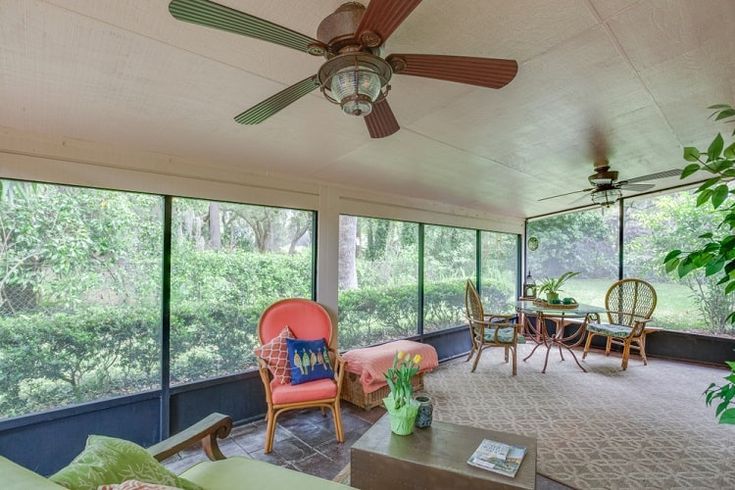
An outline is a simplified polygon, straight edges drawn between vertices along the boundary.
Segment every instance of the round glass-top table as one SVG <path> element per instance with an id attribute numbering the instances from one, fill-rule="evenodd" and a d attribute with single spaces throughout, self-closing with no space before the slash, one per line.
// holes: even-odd
<path id="1" fill-rule="evenodd" d="M 565 309 L 540 306 L 530 300 L 521 300 L 516 302 L 516 311 L 524 316 L 524 328 L 533 335 L 536 345 L 528 356 L 523 361 L 527 361 L 536 351 L 543 344 L 547 349 L 542 373 L 545 373 L 548 364 L 549 354 L 552 347 L 557 346 L 562 360 L 564 360 L 563 349 L 569 351 L 575 361 L 582 371 L 586 372 L 585 368 L 581 365 L 572 348 L 579 346 L 583 341 L 587 325 L 591 319 L 599 320 L 599 314 L 608 312 L 605 308 L 583 304 L 578 304 L 576 308 Z M 564 322 L 568 319 L 581 319 L 578 329 L 568 336 L 564 336 Z M 547 319 L 555 323 L 557 327 L 553 335 L 549 334 L 546 323 Z M 531 323 L 529 317 L 536 317 L 535 325 Z"/>

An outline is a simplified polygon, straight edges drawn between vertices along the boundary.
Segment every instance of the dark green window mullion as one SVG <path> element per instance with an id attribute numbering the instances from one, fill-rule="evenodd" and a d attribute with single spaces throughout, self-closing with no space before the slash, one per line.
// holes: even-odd
<path id="1" fill-rule="evenodd" d="M 524 257 L 524 252 L 523 239 L 521 235 L 516 235 L 516 252 L 517 256 L 516 271 L 516 299 L 522 296 L 522 283 L 524 279 L 523 270 L 523 263 L 526 263 L 522 260 Z M 525 230 L 524 235 L 525 237 Z"/>
<path id="2" fill-rule="evenodd" d="M 311 298 L 313 301 L 317 301 L 317 278 L 318 266 L 317 257 L 318 235 L 318 211 L 312 211 L 312 228 L 311 232 L 312 258 L 312 265 Z"/>
<path id="3" fill-rule="evenodd" d="M 624 199 L 620 198 L 618 202 L 619 207 L 618 234 L 618 248 L 619 246 L 618 255 L 619 262 L 618 267 L 618 279 L 622 280 L 624 276 L 624 208 Z"/>
<path id="4" fill-rule="evenodd" d="M 475 259 L 476 265 L 476 276 L 475 281 L 477 290 L 480 295 L 482 291 L 482 250 L 481 231 L 476 229 L 476 255 Z"/>
<path id="5" fill-rule="evenodd" d="M 162 286 L 161 327 L 160 343 L 161 347 L 160 357 L 161 363 L 161 392 L 160 415 L 160 435 L 161 441 L 169 436 L 170 422 L 170 337 L 171 315 L 170 307 L 171 297 L 171 263 L 172 241 L 172 197 L 167 195 L 164 199 L 163 228 Z"/>
<path id="6" fill-rule="evenodd" d="M 528 219 L 524 219 L 524 227 L 523 236 L 518 238 L 524 242 L 521 245 L 522 249 L 519 252 L 519 258 L 522 254 L 523 261 L 521 262 L 523 263 L 521 271 L 522 279 L 520 280 L 525 280 L 525 276 L 527 275 L 528 271 L 528 257 L 527 253 L 528 233 Z"/>
<path id="7" fill-rule="evenodd" d="M 419 223 L 418 226 L 418 296 L 417 333 L 423 340 L 424 328 L 424 313 L 425 315 L 424 299 L 424 237 L 425 227 L 423 223 Z"/>

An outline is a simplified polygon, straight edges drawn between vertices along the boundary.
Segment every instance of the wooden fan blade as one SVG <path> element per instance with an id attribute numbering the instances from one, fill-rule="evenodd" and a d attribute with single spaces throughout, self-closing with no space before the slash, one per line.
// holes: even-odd
<path id="1" fill-rule="evenodd" d="M 304 52 L 308 52 L 310 44 L 321 44 L 316 40 L 310 37 L 249 14 L 224 6 L 208 0 L 172 0 L 169 5 L 169 10 L 172 16 L 179 20 L 243 35 L 292 48 Z"/>
<path id="2" fill-rule="evenodd" d="M 372 111 L 364 119 L 371 137 L 372 138 L 382 138 L 393 134 L 398 131 L 400 127 L 386 99 L 382 99 L 374 104 Z"/>
<path id="3" fill-rule="evenodd" d="M 632 178 L 624 180 L 619 182 L 621 184 L 625 184 L 653 180 L 671 177 L 678 176 L 682 173 L 680 169 L 673 169 L 669 170 L 655 173 Z"/>
<path id="4" fill-rule="evenodd" d="M 283 90 L 243 112 L 235 117 L 235 121 L 241 124 L 250 125 L 259 124 L 268 118 L 299 99 L 311 92 L 319 86 L 317 75 L 313 75 Z"/>
<path id="5" fill-rule="evenodd" d="M 421 0 L 371 0 L 362 18 L 357 30 L 357 39 L 361 41 L 366 45 L 370 47 L 377 47 L 383 44 L 395 30 L 421 2 Z"/>
<path id="6" fill-rule="evenodd" d="M 391 64 L 395 74 L 419 76 L 498 89 L 503 87 L 513 80 L 518 70 L 518 63 L 514 60 L 455 56 L 410 54 L 392 54 L 385 59 Z"/>
<path id="7" fill-rule="evenodd" d="M 585 192 L 589 192 L 595 189 L 593 188 L 586 188 L 588 189 L 584 189 L 571 192 L 552 196 L 547 197 L 537 200 L 540 201 L 538 202 L 547 200 L 574 194 Z"/>
<path id="8" fill-rule="evenodd" d="M 641 192 L 649 190 L 655 187 L 655 184 L 633 183 L 619 183 L 618 188 L 622 190 L 627 190 L 637 192 Z"/>

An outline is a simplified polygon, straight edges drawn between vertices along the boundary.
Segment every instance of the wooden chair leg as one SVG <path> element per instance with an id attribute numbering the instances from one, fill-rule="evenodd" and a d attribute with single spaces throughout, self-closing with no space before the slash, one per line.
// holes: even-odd
<path id="1" fill-rule="evenodd" d="M 612 341 L 612 337 L 607 337 L 606 344 L 606 356 L 609 356 L 611 349 Z"/>
<path id="2" fill-rule="evenodd" d="M 272 451 L 276 425 L 275 422 L 275 415 L 272 409 L 270 407 L 268 408 L 267 417 L 266 439 L 265 442 L 264 453 L 268 454 Z"/>
<path id="3" fill-rule="evenodd" d="M 474 343 L 471 347 L 469 354 L 465 362 L 468 362 L 472 357 L 475 352 L 475 348 Z"/>
<path id="4" fill-rule="evenodd" d="M 630 352 L 630 345 L 631 341 L 630 339 L 626 339 L 624 343 L 623 352 L 622 367 L 623 371 L 627 369 Z"/>
<path id="5" fill-rule="evenodd" d="M 344 437 L 342 424 L 341 417 L 341 413 L 339 400 L 336 400 L 332 406 L 330 407 L 332 411 L 333 415 L 334 422 L 337 441 L 341 443 L 344 442 Z"/>
<path id="6" fill-rule="evenodd" d="M 323 417 L 326 417 L 326 409 L 325 407 L 321 407 L 321 412 Z"/>
<path id="7" fill-rule="evenodd" d="M 647 366 L 647 359 L 645 349 L 646 339 L 646 335 L 647 334 L 643 333 L 638 342 L 639 344 L 640 355 L 641 355 L 644 365 L 645 366 Z"/>
<path id="8" fill-rule="evenodd" d="M 512 374 L 513 376 L 517 375 L 517 345 L 511 348 L 512 362 Z"/>
<path id="9" fill-rule="evenodd" d="M 479 348 L 478 349 L 476 355 L 475 360 L 472 367 L 471 372 L 475 372 L 477 366 L 481 357 L 481 355 L 484 349 L 481 347 Z"/>
<path id="10" fill-rule="evenodd" d="M 504 351 L 505 358 L 505 362 L 508 363 L 509 359 L 509 347 L 506 346 L 504 349 L 505 353 Z"/>
<path id="11" fill-rule="evenodd" d="M 582 357 L 582 359 L 585 359 L 587 354 L 588 354 L 591 344 L 592 338 L 594 337 L 594 333 L 588 332 Z"/>

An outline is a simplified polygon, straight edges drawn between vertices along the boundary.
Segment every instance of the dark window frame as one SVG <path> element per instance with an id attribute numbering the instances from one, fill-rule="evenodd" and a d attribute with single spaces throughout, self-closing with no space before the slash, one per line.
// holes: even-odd
<path id="1" fill-rule="evenodd" d="M 110 396 L 71 405 L 49 409 L 0 420 L 0 432 L 47 420 L 67 417 L 74 414 L 97 410 L 101 407 L 121 406 L 137 400 L 144 400 L 153 397 L 160 397 L 160 439 L 168 438 L 170 423 L 170 401 L 172 394 L 170 383 L 170 313 L 172 230 L 172 204 L 174 199 L 193 199 L 202 201 L 265 207 L 308 212 L 312 215 L 312 257 L 311 298 L 316 301 L 317 287 L 317 257 L 318 209 L 299 208 L 237 201 L 231 201 L 173 194 L 161 194 L 153 192 L 140 191 L 38 180 L 7 177 L 0 177 L 0 180 L 45 185 L 143 195 L 157 197 L 163 200 L 162 240 L 163 244 L 161 259 L 162 263 L 161 292 L 161 319 L 160 340 L 161 344 L 160 361 L 161 382 L 158 389 L 142 391 L 134 394 Z M 177 385 L 174 390 L 174 394 L 189 385 L 201 385 L 201 383 L 216 382 L 254 372 L 254 367 L 242 371 Z"/>

